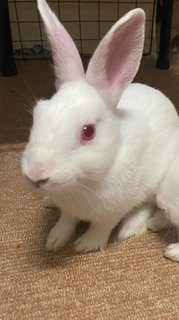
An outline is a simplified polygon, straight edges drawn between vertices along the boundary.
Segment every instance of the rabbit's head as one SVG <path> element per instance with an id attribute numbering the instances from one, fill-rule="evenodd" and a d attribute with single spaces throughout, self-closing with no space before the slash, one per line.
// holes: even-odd
<path id="1" fill-rule="evenodd" d="M 100 181 L 109 171 L 120 148 L 120 122 L 116 109 L 120 98 L 123 92 L 133 79 L 138 69 L 143 51 L 145 16 L 141 9 L 134 9 L 119 20 L 111 29 L 100 43 L 89 63 L 86 74 L 85 74 L 80 56 L 72 39 L 49 7 L 45 0 L 38 0 L 38 7 L 44 22 L 49 40 L 51 45 L 55 71 L 57 92 L 50 100 L 40 100 L 34 109 L 33 118 L 33 125 L 31 130 L 30 137 L 22 158 L 22 172 L 33 184 L 47 192 L 53 192 L 53 190 L 70 190 L 79 183 L 90 181 Z"/>

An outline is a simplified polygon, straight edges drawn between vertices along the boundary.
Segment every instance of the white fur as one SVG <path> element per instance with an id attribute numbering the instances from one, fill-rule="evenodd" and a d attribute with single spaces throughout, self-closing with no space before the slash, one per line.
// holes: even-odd
<path id="1" fill-rule="evenodd" d="M 162 231 L 163 230 L 170 227 L 170 223 L 171 224 L 169 220 L 165 218 L 163 210 L 158 209 L 153 216 L 148 222 L 148 228 L 154 232 Z"/>
<path id="2" fill-rule="evenodd" d="M 170 244 L 169 247 L 168 245 L 165 251 L 165 256 L 168 258 L 177 262 L 179 262 L 179 243 L 172 243 L 174 244 Z"/>
<path id="3" fill-rule="evenodd" d="M 77 219 L 69 217 L 66 213 L 62 210 L 60 219 L 58 221 L 56 224 L 51 230 L 48 236 L 46 244 L 46 249 L 50 251 L 53 250 L 59 249 L 59 248 L 64 246 L 70 239 L 72 236 L 74 232 L 77 221 Z"/>
<path id="4" fill-rule="evenodd" d="M 121 23 L 117 23 L 105 39 L 105 51 L 102 56 L 103 62 L 101 66 L 106 68 L 105 73 L 99 68 L 97 75 L 98 79 L 103 78 L 103 92 L 110 93 L 109 88 L 113 88 L 112 74 L 115 74 L 115 89 L 118 84 L 124 91 L 115 110 L 114 103 L 116 96 L 116 88 L 114 94 L 115 98 L 105 99 L 98 87 L 88 83 L 88 78 L 84 77 L 75 81 L 67 81 L 61 84 L 59 91 L 49 100 L 40 100 L 34 110 L 34 119 L 29 141 L 23 155 L 22 162 L 22 173 L 34 182 L 45 182 L 41 185 L 41 191 L 51 199 L 54 204 L 62 209 L 62 215 L 56 225 L 50 233 L 47 242 L 47 249 L 52 250 L 65 244 L 70 239 L 78 220 L 88 220 L 91 224 L 87 231 L 76 243 L 76 250 L 81 251 L 88 251 L 102 249 L 106 246 L 112 229 L 123 219 L 123 228 L 119 233 L 119 238 L 123 239 L 134 234 L 138 234 L 145 228 L 152 208 L 157 204 L 166 211 L 165 215 L 173 222 L 179 224 L 179 194 L 176 181 L 179 181 L 178 168 L 176 160 L 179 154 L 179 123 L 177 114 L 171 102 L 159 91 L 142 84 L 129 84 L 136 71 L 135 62 L 139 63 L 142 50 L 144 15 L 142 10 L 135 9 Z M 119 28 L 126 27 L 125 37 L 129 35 L 130 21 L 135 32 L 134 40 L 136 40 L 136 34 L 140 34 L 140 40 L 132 45 L 126 56 L 121 48 L 122 55 L 123 71 L 131 75 L 123 81 L 122 77 L 118 77 L 114 65 L 110 70 L 108 56 L 110 51 L 115 52 L 115 39 L 123 42 Z M 86 124 L 94 124 L 96 128 L 96 135 L 94 139 L 84 144 L 80 139 L 82 127 Z M 175 176 L 175 202 L 168 190 L 167 184 L 171 185 L 171 176 Z M 139 60 L 132 60 L 131 50 L 136 51 L 139 56 Z M 98 61 L 93 58 L 92 63 L 92 71 L 95 72 L 95 65 Z M 44 7 L 45 0 L 39 0 L 39 8 Z M 49 16 L 47 26 L 54 23 Z M 143 210 L 148 205 L 150 210 Z M 170 170 L 174 162 L 174 170 Z M 171 211 L 175 203 L 175 210 Z M 113 105 L 108 104 L 110 99 Z M 101 48 L 97 53 L 99 57 Z M 58 63 L 64 63 L 60 59 Z M 138 213 L 134 214 L 135 209 Z"/>
<path id="5" fill-rule="evenodd" d="M 125 217 L 121 224 L 121 226 L 118 234 L 118 238 L 119 240 L 123 240 L 133 236 L 139 236 L 146 232 L 149 218 L 150 218 L 154 210 L 153 206 L 150 204 L 146 205 L 144 205 L 139 208 L 135 209 Z"/>
<path id="6" fill-rule="evenodd" d="M 177 243 L 173 243 L 168 246 L 167 247 L 165 251 L 165 256 L 170 259 L 175 260 L 173 261 L 179 262 L 179 225 L 176 229 L 177 233 L 177 241 L 178 241 Z"/>
<path id="7" fill-rule="evenodd" d="M 56 208 L 54 203 L 52 201 L 48 196 L 44 196 L 43 200 L 43 204 L 45 208 L 52 208 L 50 209 Z"/>
<path id="8" fill-rule="evenodd" d="M 165 217 L 166 216 L 166 212 L 163 210 L 158 209 L 154 215 L 148 222 L 148 228 L 154 232 L 157 232 L 165 229 L 170 228 L 171 223 L 170 220 Z M 175 243 L 173 243 L 167 246 L 167 247 L 164 254 L 166 257 L 172 260 L 179 262 L 179 242 Z M 179 241 L 179 227 L 178 225 L 176 229 L 177 233 L 177 241 Z"/>
<path id="9" fill-rule="evenodd" d="M 43 153 L 43 162 L 49 161 L 53 163 L 54 167 L 50 177 L 50 181 L 43 187 L 43 191 L 48 194 L 56 205 L 62 208 L 72 216 L 81 219 L 88 220 L 95 224 L 108 225 L 110 230 L 127 214 L 134 208 L 150 201 L 154 203 L 160 185 L 168 169 L 178 153 L 179 128 L 177 115 L 172 104 L 161 92 L 141 84 L 132 84 L 125 91 L 121 99 L 116 114 L 110 111 L 94 90 L 86 82 L 66 83 L 56 95 L 49 101 L 39 102 L 34 111 L 34 123 L 29 141 L 22 160 L 22 166 L 24 174 L 28 175 L 28 169 Z M 78 141 L 79 135 L 78 129 L 85 123 L 95 122 L 97 123 L 97 136 L 95 140 L 86 145 L 80 145 Z M 92 250 L 99 246 L 96 244 L 88 249 Z M 108 239 L 110 232 L 104 228 Z M 103 239 L 105 245 L 107 239 Z M 93 233 L 93 242 L 95 237 Z"/>

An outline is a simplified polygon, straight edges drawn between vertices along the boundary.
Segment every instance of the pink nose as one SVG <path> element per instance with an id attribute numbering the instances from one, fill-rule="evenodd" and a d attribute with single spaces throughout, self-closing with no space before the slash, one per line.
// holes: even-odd
<path id="1" fill-rule="evenodd" d="M 49 180 L 50 174 L 50 167 L 48 165 L 44 165 L 44 164 L 40 162 L 35 162 L 29 171 L 27 175 L 28 179 L 38 187 L 39 187 L 43 184 L 44 184 Z"/>

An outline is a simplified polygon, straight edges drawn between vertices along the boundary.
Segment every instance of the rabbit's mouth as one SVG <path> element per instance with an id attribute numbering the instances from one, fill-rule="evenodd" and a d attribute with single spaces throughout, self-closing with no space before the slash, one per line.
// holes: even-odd
<path id="1" fill-rule="evenodd" d="M 41 179 L 36 181 L 33 180 L 28 177 L 29 176 L 24 175 L 25 181 L 28 186 L 33 189 L 44 190 L 44 191 L 46 190 L 48 185 L 49 185 L 49 182 L 50 178 Z"/>
<path id="2" fill-rule="evenodd" d="M 49 183 L 49 178 L 45 178 L 47 179 L 42 179 L 38 181 L 36 181 L 34 182 L 33 180 L 32 184 L 33 184 L 35 188 L 39 189 L 45 187 L 43 186 L 47 185 L 48 181 Z"/>

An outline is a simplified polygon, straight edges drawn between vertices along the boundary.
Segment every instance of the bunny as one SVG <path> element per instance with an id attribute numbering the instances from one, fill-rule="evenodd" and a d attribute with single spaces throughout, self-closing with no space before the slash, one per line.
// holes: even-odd
<path id="1" fill-rule="evenodd" d="M 55 250 L 63 246 L 71 239 L 77 224 L 81 220 L 89 221 L 90 225 L 88 229 L 75 243 L 76 250 L 86 252 L 105 249 L 112 230 L 121 222 L 118 234 L 119 241 L 143 233 L 148 227 L 155 231 L 164 227 L 168 221 L 179 227 L 179 160 L 179 123 L 177 114 L 173 105 L 161 92 L 146 85 L 131 83 L 138 70 L 143 51 L 145 18 L 143 10 L 138 8 L 131 11 L 114 24 L 110 30 L 102 40 L 92 56 L 85 74 L 80 56 L 73 41 L 65 29 L 51 10 L 45 0 L 38 0 L 38 8 L 44 22 L 52 50 L 56 80 L 56 87 L 57 91 L 50 100 L 39 100 L 33 111 L 33 123 L 29 140 L 22 157 L 22 173 L 28 181 L 50 199 L 57 207 L 61 208 L 61 215 L 58 221 L 49 234 L 46 244 L 47 250 Z M 165 255 L 179 262 L 179 243 L 169 245 L 166 249 Z"/>

